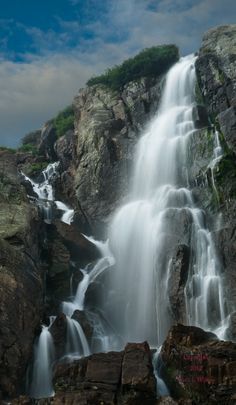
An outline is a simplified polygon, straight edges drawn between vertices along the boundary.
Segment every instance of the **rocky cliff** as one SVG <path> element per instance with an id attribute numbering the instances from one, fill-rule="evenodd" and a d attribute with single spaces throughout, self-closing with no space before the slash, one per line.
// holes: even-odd
<path id="1" fill-rule="evenodd" d="M 202 101 L 207 109 L 209 120 L 208 128 L 195 135 L 193 142 L 193 168 L 197 186 L 194 191 L 197 200 L 206 211 L 209 225 L 213 230 L 216 244 L 223 267 L 225 286 L 227 293 L 227 300 L 228 310 L 231 315 L 229 333 L 229 338 L 235 338 L 236 282 L 235 264 L 236 256 L 236 221 L 235 217 L 236 203 L 236 150 L 235 146 L 236 136 L 236 69 L 236 25 L 229 25 L 216 28 L 211 30 L 204 35 L 202 44 L 196 64 L 198 83 L 202 97 Z M 214 168 L 209 168 L 209 157 L 213 155 L 215 129 L 218 132 L 223 151 L 223 156 L 216 164 Z"/>
<path id="2" fill-rule="evenodd" d="M 0 152 L 0 294 L 1 298 L 0 303 L 0 401 L 2 395 L 12 396 L 21 390 L 24 383 L 26 368 L 32 354 L 33 341 L 40 324 L 43 308 L 42 272 L 40 252 L 40 234 L 42 230 L 37 209 L 29 203 L 24 187 L 20 184 L 20 180 L 17 174 L 17 166 L 20 156 L 6 152 Z"/>

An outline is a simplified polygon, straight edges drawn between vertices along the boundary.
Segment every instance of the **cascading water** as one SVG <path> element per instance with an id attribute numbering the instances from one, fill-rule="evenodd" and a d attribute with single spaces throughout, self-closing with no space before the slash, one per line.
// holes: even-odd
<path id="1" fill-rule="evenodd" d="M 161 344 L 172 322 L 169 311 L 168 294 L 168 275 L 175 247 L 182 243 L 188 244 L 193 252 L 185 294 L 186 298 L 187 316 L 186 322 L 213 331 L 224 329 L 224 303 L 220 271 L 210 232 L 204 228 L 204 213 L 196 208 L 189 188 L 187 152 L 189 139 L 195 130 L 192 113 L 194 102 L 195 72 L 194 67 L 195 57 L 191 55 L 183 58 L 169 71 L 159 112 L 138 144 L 135 162 L 132 191 L 130 201 L 117 212 L 110 226 L 109 236 L 111 249 L 116 261 L 115 270 L 110 273 L 110 283 L 108 287 L 112 299 L 108 297 L 105 309 L 108 318 L 125 342 L 148 340 L 151 345 L 156 346 Z"/>
<path id="2" fill-rule="evenodd" d="M 50 397 L 54 395 L 54 392 L 52 384 L 52 366 L 54 358 L 54 346 L 52 337 L 49 331 L 49 327 L 42 325 L 42 331 L 39 337 L 37 344 L 35 344 L 34 355 L 34 359 L 32 373 L 31 382 L 29 390 L 30 396 L 35 399 L 44 398 Z"/>
<path id="3" fill-rule="evenodd" d="M 75 296 L 71 302 L 62 302 L 62 311 L 67 315 L 67 349 L 66 347 L 67 354 L 73 357 L 74 352 L 75 357 L 88 355 L 90 353 L 89 346 L 82 328 L 78 322 L 71 318 L 71 317 L 76 310 L 84 311 L 84 307 L 85 295 L 89 285 L 95 281 L 97 277 L 114 264 L 114 259 L 108 247 L 108 241 L 104 243 L 96 240 L 92 237 L 84 236 L 98 248 L 102 256 L 97 262 L 93 268 L 89 272 L 89 267 L 81 270 L 83 278 L 79 284 Z M 101 350 L 107 350 L 107 341 L 108 337 L 102 336 L 101 340 L 104 345 L 102 345 Z M 95 337 L 97 339 L 101 337 L 98 332 Z M 100 322 L 100 328 L 104 333 L 104 330 Z M 99 330 L 98 326 L 97 330 Z"/>
<path id="4" fill-rule="evenodd" d="M 74 212 L 74 210 L 70 208 L 65 204 L 60 201 L 55 201 L 55 203 L 58 209 L 64 212 L 61 218 L 61 221 L 70 225 L 73 220 Z"/>
<path id="5" fill-rule="evenodd" d="M 53 181 L 57 175 L 57 171 L 59 166 L 59 162 L 55 162 L 49 164 L 42 172 L 43 181 L 39 183 L 36 182 L 31 179 L 22 172 L 21 173 L 25 180 L 29 181 L 31 183 L 33 190 L 36 194 L 38 198 L 37 203 L 43 213 L 44 221 L 49 224 L 51 223 L 52 219 L 52 214 L 54 202 L 57 209 L 64 212 L 61 217 L 61 221 L 69 225 L 73 222 L 74 210 L 68 207 L 67 205 L 60 201 L 54 201 Z"/>

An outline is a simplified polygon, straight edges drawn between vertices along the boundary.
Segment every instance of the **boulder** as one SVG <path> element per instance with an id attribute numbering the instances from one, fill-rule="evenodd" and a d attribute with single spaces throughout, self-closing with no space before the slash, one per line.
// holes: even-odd
<path id="1" fill-rule="evenodd" d="M 161 356 L 164 366 L 162 369 L 163 377 L 169 388 L 172 396 L 176 401 L 181 399 L 180 403 L 187 403 L 183 400 L 192 400 L 196 404 L 217 404 L 234 403 L 236 388 L 236 344 L 231 342 L 221 341 L 211 332 L 206 332 L 199 328 L 191 326 L 186 326 L 179 324 L 172 327 L 162 347 Z"/>
<path id="2" fill-rule="evenodd" d="M 61 363 L 57 364 L 54 374 L 54 378 L 55 396 L 50 399 L 50 403 L 57 405 L 62 404 L 69 405 L 73 404 L 108 405 L 132 405 L 139 404 L 156 405 L 156 390 L 151 358 L 151 353 L 148 344 L 145 342 L 140 344 L 133 343 L 127 345 L 124 351 L 120 352 L 97 353 L 85 358 L 68 363 Z M 41 399 L 39 405 L 47 405 L 48 399 Z M 14 404 L 25 404 L 18 399 Z"/>

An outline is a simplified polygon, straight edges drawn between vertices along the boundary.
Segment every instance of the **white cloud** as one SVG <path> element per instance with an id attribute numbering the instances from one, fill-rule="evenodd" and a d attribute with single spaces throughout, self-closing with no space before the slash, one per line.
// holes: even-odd
<path id="1" fill-rule="evenodd" d="M 5 61 L 0 63 L 0 90 L 1 94 L 0 105 L 0 144 L 10 145 L 14 145 L 16 139 L 20 139 L 26 132 L 41 127 L 46 120 L 53 117 L 58 111 L 72 102 L 73 95 L 75 95 L 80 87 L 84 85 L 85 81 L 95 72 L 92 66 L 84 66 L 81 62 L 74 58 L 67 58 L 59 56 L 48 61 L 44 59 L 33 63 L 19 64 Z"/>
<path id="2" fill-rule="evenodd" d="M 93 75 L 99 73 L 109 66 L 120 62 L 145 47 L 165 43 L 174 43 L 178 45 L 184 54 L 196 51 L 199 47 L 202 34 L 210 27 L 221 24 L 232 23 L 236 14 L 236 2 L 231 0 L 169 0 L 108 0 L 109 8 L 108 13 L 101 19 L 82 27 L 78 21 L 64 21 L 58 18 L 58 22 L 63 32 L 59 34 L 51 30 L 44 32 L 34 27 L 24 27 L 30 35 L 43 56 L 25 55 L 26 63 L 14 63 L 3 59 L 0 63 L 0 90 L 1 94 L 0 105 L 0 143 L 14 144 L 14 139 L 20 139 L 26 132 L 39 127 L 59 110 L 71 102 L 78 89 Z M 84 38 L 80 35 L 81 29 L 96 33 L 95 38 Z M 78 44 L 71 51 L 68 47 L 68 43 L 71 39 L 78 38 Z M 75 7 L 79 7 L 77 0 L 69 0 Z"/>

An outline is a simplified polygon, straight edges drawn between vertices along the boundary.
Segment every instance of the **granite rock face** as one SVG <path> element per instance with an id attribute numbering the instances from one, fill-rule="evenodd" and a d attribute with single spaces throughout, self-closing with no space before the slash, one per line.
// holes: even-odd
<path id="1" fill-rule="evenodd" d="M 0 307 L 0 396 L 13 396 L 22 389 L 23 380 L 26 372 L 26 367 L 32 353 L 32 349 L 35 333 L 39 325 L 42 312 L 42 282 L 40 264 L 40 252 L 39 245 L 40 223 L 36 208 L 29 203 L 24 189 L 17 175 L 17 155 L 4 152 L 0 152 L 0 267 L 0 294 L 1 298 Z"/>
<path id="2" fill-rule="evenodd" d="M 103 227 L 122 199 L 127 193 L 135 145 L 139 133 L 158 106 L 162 84 L 162 78 L 150 79 L 143 78 L 138 82 L 132 82 L 126 85 L 122 93 L 115 92 L 103 86 L 94 86 L 81 90 L 74 102 L 75 114 L 75 133 L 77 137 L 77 154 L 78 164 L 76 168 L 74 186 L 80 206 L 94 228 Z"/>

